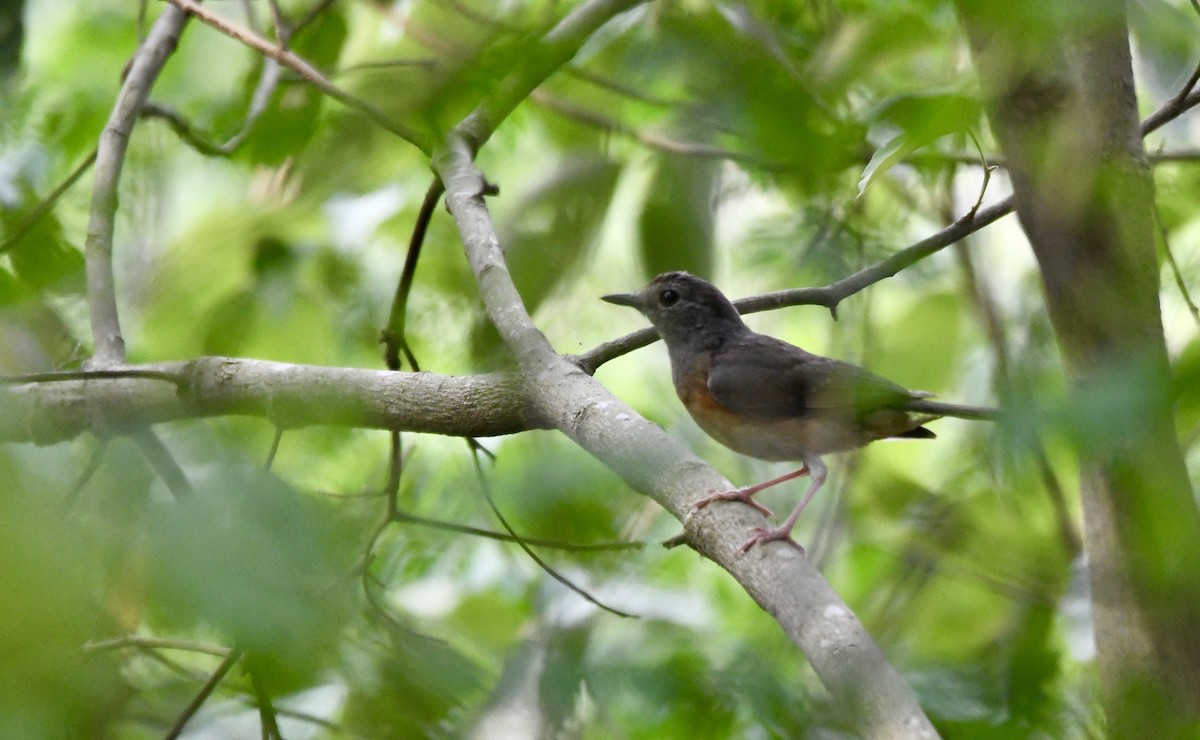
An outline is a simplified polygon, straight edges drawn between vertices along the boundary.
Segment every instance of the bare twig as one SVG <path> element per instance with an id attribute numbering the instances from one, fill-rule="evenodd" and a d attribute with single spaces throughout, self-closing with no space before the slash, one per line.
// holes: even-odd
<path id="1" fill-rule="evenodd" d="M 328 10 L 337 0 L 318 0 L 302 18 L 296 22 L 291 31 L 293 37 L 317 19 L 322 14 Z"/>
<path id="2" fill-rule="evenodd" d="M 414 524 L 421 526 L 506 542 L 523 542 L 532 546 L 577 553 L 622 551 L 644 548 L 644 543 L 635 541 L 604 542 L 589 544 L 579 544 L 549 539 L 530 537 L 485 529 L 422 517 L 398 510 L 393 517 L 395 521 Z"/>
<path id="3" fill-rule="evenodd" d="M 461 16 L 481 26 L 496 29 L 511 34 L 521 34 L 527 30 L 522 27 L 508 22 L 500 18 L 480 12 L 457 0 L 438 0 L 440 4 L 449 7 Z"/>
<path id="4" fill-rule="evenodd" d="M 277 425 L 274 431 L 272 443 L 267 456 L 264 466 L 264 470 L 268 472 L 271 470 L 280 446 L 283 434 L 283 427 Z"/>
<path id="5" fill-rule="evenodd" d="M 70 511 L 76 503 L 83 489 L 98 469 L 103 460 L 110 440 L 106 437 L 99 437 L 95 448 L 92 452 L 87 464 L 77 477 L 70 489 L 64 497 L 64 509 Z"/>
<path id="6" fill-rule="evenodd" d="M 147 461 L 166 485 L 175 498 L 180 500 L 193 496 L 194 492 L 185 474 L 170 451 L 150 427 L 142 427 L 131 432 L 129 436 L 138 446 Z"/>
<path id="7" fill-rule="evenodd" d="M 268 0 L 268 4 L 272 21 L 272 25 L 275 35 L 276 42 L 281 49 L 286 48 L 288 43 L 288 34 L 284 20 L 278 4 L 277 0 Z"/>
<path id="8" fill-rule="evenodd" d="M 1200 328 L 1200 310 L 1194 302 L 1172 250 L 1167 229 L 1163 222 L 1159 208 L 1155 204 L 1154 213 L 1155 222 L 1161 239 L 1163 252 L 1167 262 L 1171 269 L 1174 280 L 1179 291 L 1196 324 Z"/>
<path id="9" fill-rule="evenodd" d="M 261 677 L 258 672 L 247 666 L 246 671 L 249 677 L 259 714 L 262 740 L 282 740 L 282 736 L 279 728 L 275 709 L 268 691 Z"/>
<path id="10" fill-rule="evenodd" d="M 133 635 L 104 640 L 90 641 L 82 645 L 82 652 L 87 653 L 130 647 L 141 649 L 160 649 L 179 650 L 189 652 L 204 653 L 220 657 L 225 657 L 229 655 L 230 649 L 223 646 L 169 638 L 161 638 Z"/>
<path id="11" fill-rule="evenodd" d="M 292 52 L 281 48 L 249 30 L 234 24 L 222 17 L 205 9 L 192 0 L 167 0 L 175 7 L 283 65 L 295 73 L 303 80 L 322 92 L 348 107 L 360 112 L 382 128 L 409 142 L 425 153 L 430 152 L 430 144 L 427 136 L 416 130 L 391 119 L 388 115 L 371 104 L 352 95 L 332 83 L 304 60 Z"/>
<path id="12" fill-rule="evenodd" d="M 1045 451 L 1044 445 L 1039 440 L 1034 451 L 1036 465 L 1044 487 L 1050 499 L 1065 552 L 1071 557 L 1075 557 L 1082 551 L 1083 545 L 1082 537 L 1067 504 L 1067 498 L 1060 480 L 1056 474 Z"/>
<path id="13" fill-rule="evenodd" d="M 553 568 L 535 553 L 529 546 L 515 531 L 501 512 L 492 495 L 487 477 L 483 470 L 478 453 L 473 450 L 472 456 L 481 492 L 493 514 L 517 545 L 546 573 L 570 590 L 585 600 L 599 608 L 620 617 L 637 618 L 636 615 L 608 606 L 577 585 Z"/>
<path id="14" fill-rule="evenodd" d="M 131 378 L 159 380 L 178 386 L 185 380 L 178 374 L 167 371 L 133 367 L 126 368 L 103 370 L 76 370 L 33 373 L 0 376 L 0 385 L 15 385 L 39 383 L 72 382 L 87 380 L 106 380 Z"/>
<path id="15" fill-rule="evenodd" d="M 573 65 L 563 69 L 566 74 L 592 84 L 645 104 L 661 107 L 671 107 L 684 103 L 684 100 L 673 100 L 651 96 L 644 91 L 605 76 L 597 74 L 579 66 Z"/>
<path id="16" fill-rule="evenodd" d="M 228 653 L 200 690 L 183 710 L 165 736 L 165 740 L 173 740 L 179 736 L 186 725 L 208 698 L 231 668 L 240 660 L 245 651 L 240 648 L 235 648 Z"/>
<path id="17" fill-rule="evenodd" d="M 415 222 L 404 264 L 389 314 L 388 322 L 382 333 L 382 340 L 385 346 L 385 363 L 390 370 L 401 370 L 400 353 L 402 352 L 413 371 L 419 371 L 418 363 L 407 342 L 405 329 L 406 325 L 407 305 L 422 247 L 430 220 L 444 190 L 440 179 L 435 178 L 427 190 Z"/>
<path id="18" fill-rule="evenodd" d="M 969 132 L 970 138 L 976 149 L 983 172 L 983 179 L 977 199 L 967 215 L 973 219 L 981 207 L 991 178 L 992 172 L 996 169 L 996 165 L 989 163 L 986 155 L 983 150 L 982 146 L 974 134 Z"/>
<path id="19" fill-rule="evenodd" d="M 0 244 L 0 254 L 5 253 L 17 244 L 36 224 L 43 217 L 52 210 L 54 206 L 64 193 L 95 163 L 97 156 L 97 150 L 93 149 L 91 153 L 48 195 L 33 209 L 25 217 L 18 226 L 5 236 L 4 240 Z"/>
<path id="20" fill-rule="evenodd" d="M 1200 104 L 1200 90 L 1194 89 L 1200 80 L 1200 65 L 1199 63 L 1181 90 L 1161 107 L 1141 122 L 1140 130 L 1143 137 L 1151 133 L 1177 117 L 1190 108 Z"/>
<path id="21" fill-rule="evenodd" d="M 238 150 L 248 138 L 255 125 L 267 109 L 282 76 L 282 69 L 278 62 L 269 58 L 263 60 L 263 67 L 251 99 L 250 105 L 241 127 L 222 144 L 214 144 L 200 134 L 179 112 L 160 104 L 149 102 L 143 107 L 143 115 L 163 119 L 180 138 L 199 152 L 208 156 L 228 157 Z"/>
<path id="22" fill-rule="evenodd" d="M 124 364 L 126 356 L 118 315 L 112 257 L 114 224 L 117 205 L 117 188 L 130 135 L 153 85 L 176 45 L 188 18 L 176 8 L 168 8 L 159 16 L 146 39 L 135 54 L 97 148 L 96 171 L 85 247 L 88 301 L 94 347 L 93 365 L 100 368 Z"/>
<path id="23" fill-rule="evenodd" d="M 741 163 L 759 170 L 776 171 L 792 169 L 780 163 L 769 162 L 753 155 L 728 150 L 701 143 L 679 141 L 651 132 L 642 131 L 610 117 L 579 107 L 539 90 L 530 93 L 529 99 L 536 104 L 579 123 L 611 133 L 629 137 L 648 147 L 671 154 L 709 159 L 727 160 Z"/>

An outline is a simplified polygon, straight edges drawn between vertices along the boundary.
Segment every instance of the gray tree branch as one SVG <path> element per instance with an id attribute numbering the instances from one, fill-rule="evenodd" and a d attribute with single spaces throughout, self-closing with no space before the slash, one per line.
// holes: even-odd
<path id="1" fill-rule="evenodd" d="M 803 651 L 832 696 L 864 737 L 901 738 L 937 736 L 911 689 L 890 664 L 859 621 L 812 564 L 789 545 L 776 543 L 741 557 L 739 549 L 746 530 L 762 520 L 746 506 L 709 507 L 694 514 L 690 506 L 709 490 L 731 487 L 721 476 L 618 399 L 568 358 L 557 354 L 531 319 L 512 280 L 483 195 L 489 187 L 474 164 L 474 154 L 508 112 L 560 66 L 571 60 L 580 45 L 606 21 L 632 4 L 627 0 L 592 0 L 580 6 L 546 36 L 547 49 L 530 57 L 533 61 L 513 71 L 452 133 L 435 153 L 432 165 L 446 187 L 446 205 L 454 218 L 489 318 L 520 364 L 522 386 L 534 421 L 556 428 L 624 478 L 635 489 L 650 496 L 684 524 L 686 539 L 693 547 L 731 573 Z"/>
<path id="2" fill-rule="evenodd" d="M 123 364 L 126 358 L 118 312 L 112 258 L 115 216 L 118 204 L 118 185 L 130 136 L 144 104 L 168 57 L 174 50 L 187 19 L 186 14 L 171 6 L 162 13 L 133 57 L 113 110 L 100 138 L 95 165 L 95 177 L 85 247 L 88 301 L 94 347 L 93 366 L 105 367 Z"/>
<path id="3" fill-rule="evenodd" d="M 459 436 L 497 436 L 539 427 L 527 412 L 517 379 L 507 375 L 455 376 L 285 364 L 259 360 L 206 357 L 189 362 L 137 367 L 178 379 L 173 383 L 157 377 L 117 377 L 30 383 L 0 388 L 0 442 L 57 443 L 90 431 L 101 436 L 132 431 L 145 425 L 210 416 L 241 415 L 263 418 L 285 428 L 325 425 L 401 430 Z"/>

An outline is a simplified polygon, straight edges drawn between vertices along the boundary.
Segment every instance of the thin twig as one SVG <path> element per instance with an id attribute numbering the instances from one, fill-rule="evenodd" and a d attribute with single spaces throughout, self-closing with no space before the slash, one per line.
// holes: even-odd
<path id="1" fill-rule="evenodd" d="M 397 58 L 387 60 L 365 61 L 347 65 L 331 71 L 329 76 L 336 77 L 364 71 L 399 68 L 418 67 L 426 69 L 435 69 L 438 63 L 435 58 L 423 58 L 405 59 Z"/>
<path id="2" fill-rule="evenodd" d="M 429 223 L 444 190 L 441 180 L 435 177 L 425 195 L 414 225 L 405 261 L 389 314 L 388 322 L 381 335 L 385 348 L 385 361 L 388 369 L 396 371 L 401 369 L 400 356 L 402 351 L 413 372 L 419 371 L 418 363 L 407 342 L 406 335 L 407 306 L 421 251 Z"/>
<path id="3" fill-rule="evenodd" d="M 997 166 L 989 164 L 986 156 L 980 143 L 974 133 L 969 132 L 970 138 L 976 149 L 983 172 L 983 179 L 978 196 L 973 206 L 967 214 L 969 218 L 974 218 L 982 205 L 991 177 L 992 173 Z"/>
<path id="4" fill-rule="evenodd" d="M 501 512 L 491 493 L 490 484 L 483 470 L 479 455 L 473 451 L 472 457 L 480 486 L 480 490 L 487 503 L 494 515 L 516 544 L 544 571 L 549 575 L 585 600 L 603 610 L 621 617 L 632 618 L 638 618 L 636 615 L 622 611 L 604 604 L 561 574 L 539 557 L 515 531 Z"/>
<path id="5" fill-rule="evenodd" d="M 149 101 L 143 108 L 143 116 L 163 119 L 183 141 L 202 154 L 209 156 L 228 157 L 235 153 L 248 139 L 257 122 L 266 111 L 282 76 L 282 67 L 273 59 L 263 59 L 263 68 L 253 94 L 247 114 L 240 128 L 223 143 L 217 144 L 211 142 L 201 134 L 178 112 L 164 105 Z"/>
<path id="6" fill-rule="evenodd" d="M 288 34 L 286 30 L 286 25 L 279 7 L 277 0 L 268 0 L 268 4 L 271 16 L 273 29 L 275 33 L 275 38 L 280 49 L 286 48 L 288 43 Z"/>
<path id="7" fill-rule="evenodd" d="M 530 92 L 529 100 L 547 109 L 574 121 L 610 133 L 629 137 L 648 147 L 671 154 L 709 159 L 727 160 L 741 163 L 760 170 L 781 171 L 795 168 L 782 163 L 766 161 L 754 155 L 728 150 L 697 142 L 678 141 L 655 133 L 642 131 L 620 121 L 569 103 L 540 90 Z"/>
<path id="8" fill-rule="evenodd" d="M 1167 262 L 1171 269 L 1174 280 L 1179 291 L 1196 324 L 1200 328 L 1200 310 L 1193 301 L 1186 283 L 1172 250 L 1167 229 L 1162 219 L 1160 210 L 1156 204 L 1154 208 L 1154 214 L 1155 222 L 1159 232 L 1162 244 L 1162 248 Z"/>
<path id="9" fill-rule="evenodd" d="M 412 128 L 395 121 L 375 106 L 343 90 L 332 83 L 306 61 L 291 51 L 282 49 L 251 31 L 230 22 L 224 18 L 202 7 L 192 0 L 167 0 L 175 7 L 281 64 L 297 74 L 300 78 L 322 92 L 346 106 L 362 113 L 379 126 L 412 144 L 427 155 L 431 147 L 427 136 Z"/>
<path id="10" fill-rule="evenodd" d="M 639 549 L 646 545 L 642 541 L 617 541 L 583 544 L 520 535 L 515 538 L 507 533 L 421 516 L 397 509 L 391 521 L 507 542 L 514 542 L 519 539 L 533 546 L 576 553 L 609 552 Z M 382 497 L 388 494 L 383 490 L 370 490 L 358 493 L 346 493 L 327 491 L 316 491 L 318 495 L 336 499 L 360 499 Z"/>
<path id="11" fill-rule="evenodd" d="M 33 209 L 24 218 L 11 233 L 6 234 L 4 239 L 0 244 L 0 254 L 3 254 L 15 246 L 37 223 L 43 217 L 52 210 L 54 206 L 61 197 L 95 162 L 97 158 L 97 149 L 93 149 L 89 155 L 79 164 L 72 171 L 62 182 Z"/>
<path id="12" fill-rule="evenodd" d="M 251 686 L 259 713 L 262 740 L 282 740 L 282 736 L 279 728 L 275 709 L 268 691 L 259 673 L 247 666 L 246 672 L 250 680 Z"/>
<path id="13" fill-rule="evenodd" d="M 733 301 L 740 313 L 747 314 L 797 305 L 821 305 L 835 312 L 839 303 L 846 298 L 898 272 L 966 236 L 979 230 L 1012 212 L 1013 202 L 1011 197 L 973 215 L 968 213 L 953 224 L 873 265 L 825 287 L 789 289 Z M 659 334 L 652 328 L 646 328 L 617 339 L 601 344 L 584 354 L 572 358 L 589 375 L 606 362 L 657 340 Z"/>
<path id="14" fill-rule="evenodd" d="M 0 375 L 0 385 L 18 385 L 36 383 L 69 382 L 73 381 L 136 378 L 159 380 L 181 387 L 186 381 L 181 375 L 167 371 L 133 368 L 115 368 L 102 370 L 78 370 L 43 372 L 14 375 Z"/>
<path id="15" fill-rule="evenodd" d="M 374 558 L 374 548 L 379 538 L 389 525 L 394 521 L 398 507 L 397 499 L 403 464 L 402 443 L 399 431 L 392 429 L 389 433 L 389 461 L 387 478 L 381 492 L 385 499 L 385 509 L 383 515 L 373 529 L 366 541 L 363 552 L 355 569 L 363 578 L 363 589 L 369 601 L 373 601 L 369 587 L 369 567 Z M 381 605 L 377 608 L 388 618 L 392 618 Z"/>
<path id="16" fill-rule="evenodd" d="M 1143 137 L 1151 133 L 1177 117 L 1190 108 L 1200 104 L 1200 91 L 1194 88 L 1200 80 L 1200 63 L 1198 63 L 1192 74 L 1179 92 L 1170 99 L 1161 107 L 1141 122 L 1140 131 Z"/>
<path id="17" fill-rule="evenodd" d="M 269 472 L 272 467 L 280 446 L 283 434 L 283 427 L 276 425 L 271 446 L 264 464 L 264 471 Z"/>
<path id="18" fill-rule="evenodd" d="M 507 542 L 522 542 L 534 546 L 576 553 L 625 551 L 639 549 L 645 546 L 643 542 L 633 541 L 622 541 L 587 544 L 580 544 L 548 539 L 516 535 L 417 516 L 403 511 L 397 511 L 393 518 L 394 521 L 408 523 L 436 529 Z"/>
<path id="19" fill-rule="evenodd" d="M 1042 442 L 1038 441 L 1033 451 L 1034 459 L 1045 489 L 1050 499 L 1065 552 L 1073 558 L 1083 550 L 1082 537 L 1070 512 L 1063 487 L 1050 462 Z"/>
<path id="20" fill-rule="evenodd" d="M 490 15 L 478 11 L 457 0 L 439 0 L 439 4 L 449 7 L 461 16 L 481 26 L 499 30 L 515 35 L 525 33 L 526 29 Z"/>
<path id="21" fill-rule="evenodd" d="M 318 0 L 300 20 L 296 22 L 291 31 L 293 37 L 310 24 L 314 22 L 318 17 L 329 9 L 337 0 Z"/>
<path id="22" fill-rule="evenodd" d="M 104 640 L 90 641 L 84 644 L 81 649 L 84 653 L 88 653 L 130 647 L 142 649 L 166 649 L 209 654 L 220 657 L 225 657 L 229 655 L 230 649 L 223 646 L 169 638 L 161 638 L 133 635 Z"/>
<path id="23" fill-rule="evenodd" d="M 217 668 L 181 713 L 165 736 L 165 740 L 173 740 L 178 737 L 187 723 L 204 703 L 231 668 L 238 662 L 244 653 L 243 648 L 235 648 L 229 652 Z"/>
<path id="24" fill-rule="evenodd" d="M 563 69 L 564 73 L 568 75 L 645 104 L 661 107 L 673 107 L 687 102 L 682 100 L 672 100 L 649 95 L 645 91 L 610 78 L 590 71 L 581 67 L 572 65 Z"/>
<path id="25" fill-rule="evenodd" d="M 77 477 L 64 498 L 64 509 L 69 512 L 75 505 L 83 489 L 101 465 L 110 440 L 108 437 L 99 437 L 96 448 L 92 452 L 87 464 Z"/>
<path id="26" fill-rule="evenodd" d="M 188 498 L 194 495 L 194 491 L 184 472 L 170 451 L 150 427 L 142 427 L 130 433 L 130 437 L 138 446 L 143 455 L 177 500 Z"/>

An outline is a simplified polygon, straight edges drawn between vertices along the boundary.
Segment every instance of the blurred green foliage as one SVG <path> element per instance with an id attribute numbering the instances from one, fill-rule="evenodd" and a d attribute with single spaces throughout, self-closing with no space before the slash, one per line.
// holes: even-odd
<path id="1" fill-rule="evenodd" d="M 551 565 L 607 603 L 643 617 L 627 621 L 596 610 L 546 576 L 515 545 L 409 522 L 394 523 L 365 551 L 384 510 L 387 435 L 347 429 L 288 430 L 269 473 L 260 472 L 274 432 L 265 420 L 210 419 L 159 429 L 196 492 L 176 501 L 131 441 L 84 438 L 54 446 L 11 445 L 0 450 L 0 737 L 161 737 L 220 660 L 202 651 L 151 646 L 152 637 L 247 651 L 191 728 L 239 719 L 258 737 L 256 683 L 276 701 L 285 737 L 497 737 L 509 726 L 516 737 L 824 737 L 852 730 L 777 626 L 728 577 L 692 552 L 657 548 L 679 525 L 562 437 L 543 431 L 483 442 L 498 458 L 481 466 L 495 502 L 523 535 L 583 544 L 632 539 L 647 547 L 606 553 L 536 548 Z M 891 254 L 969 209 L 981 188 L 974 141 L 995 156 L 955 18 L 943 0 L 838 0 L 831 2 L 657 0 L 607 25 L 501 126 L 479 157 L 500 195 L 489 199 L 516 283 L 541 328 L 560 351 L 575 354 L 641 325 L 638 317 L 594 300 L 600 294 L 634 289 L 658 270 L 685 269 L 712 277 L 732 295 L 832 282 Z M 945 737 L 1096 737 L 1099 712 L 1077 558 L 1072 446 L 1114 444 L 1136 424 L 1138 380 L 1134 369 L 1078 397 L 1065 393 L 1032 262 L 1010 222 L 971 239 L 974 280 L 948 250 L 844 302 L 835 323 L 823 309 L 798 308 L 752 317 L 753 326 L 954 400 L 1023 409 L 997 428 L 945 420 L 934 424 L 939 440 L 880 445 L 834 463 L 831 484 L 801 523 L 798 536 L 916 690 Z M 324 364 L 382 368 L 378 340 L 430 172 L 419 152 L 285 73 L 242 147 L 227 158 L 201 157 L 155 119 L 137 126 L 121 185 L 115 249 L 123 324 L 134 363 L 221 354 Z M 90 344 L 82 272 L 91 176 L 86 176 L 19 240 L 10 239 L 44 197 L 94 148 L 139 35 L 137 2 L 28 0 L 2 5 L 0 27 L 0 372 L 40 370 L 78 364 Z M 329 4 L 289 45 L 339 85 L 407 125 L 437 133 L 458 122 L 499 79 L 537 53 L 537 38 L 579 3 L 362 0 Z M 409 341 L 425 369 L 461 374 L 510 363 L 484 315 L 453 224 L 440 208 L 431 222 L 409 307 Z M 265 63 L 244 47 L 193 20 L 151 95 L 218 144 L 242 128 Z M 397 505 L 403 514 L 498 531 L 464 442 L 408 434 Z M 722 449 L 688 422 L 670 391 L 664 352 L 658 345 L 605 365 L 597 377 L 740 484 L 781 472 Z M 1146 108 L 1172 95 L 1200 53 L 1189 3 L 1152 0 L 1130 6 Z M 1187 160 L 1157 167 L 1161 222 L 1186 286 L 1200 285 L 1199 167 Z M 1176 393 L 1180 432 L 1198 469 L 1200 361 L 1195 322 L 1166 267 L 1162 300 L 1169 340 L 1179 351 Z M 236 23 L 272 37 L 267 3 L 208 3 Z M 1150 151 L 1195 149 L 1195 133 L 1178 124 L 1150 141 Z M 288 0 L 281 11 L 294 22 L 319 3 Z M 786 510 L 800 488 L 768 492 L 769 504 Z M 332 704 L 306 699 L 315 688 L 332 692 Z"/>

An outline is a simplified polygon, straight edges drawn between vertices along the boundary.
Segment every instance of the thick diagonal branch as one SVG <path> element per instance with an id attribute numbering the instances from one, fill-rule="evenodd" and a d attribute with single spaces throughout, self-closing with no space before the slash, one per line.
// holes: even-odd
<path id="1" fill-rule="evenodd" d="M 458 227 L 488 315 L 520 363 L 523 385 L 533 419 L 558 429 L 686 524 L 688 540 L 695 548 L 731 573 L 804 651 L 831 694 L 866 737 L 932 737 L 937 735 L 906 684 L 889 664 L 855 616 L 808 561 L 786 545 L 764 547 L 743 558 L 737 553 L 746 529 L 759 521 L 747 507 L 713 507 L 689 517 L 690 505 L 707 490 L 729 486 L 718 474 L 668 437 L 661 428 L 647 422 L 569 360 L 557 354 L 532 321 L 511 278 L 483 196 L 487 185 L 473 164 L 473 154 L 511 107 L 555 68 L 549 65 L 525 70 L 521 78 L 505 80 L 495 97 L 481 104 L 455 132 L 434 158 L 434 168 L 446 187 L 446 203 Z M 596 1 L 581 6 L 580 15 L 592 24 L 604 17 L 591 12 L 595 8 L 619 9 L 620 3 Z"/>

